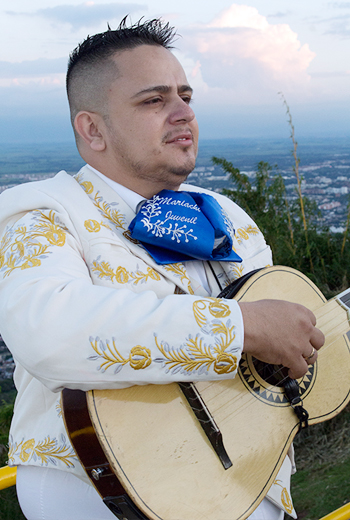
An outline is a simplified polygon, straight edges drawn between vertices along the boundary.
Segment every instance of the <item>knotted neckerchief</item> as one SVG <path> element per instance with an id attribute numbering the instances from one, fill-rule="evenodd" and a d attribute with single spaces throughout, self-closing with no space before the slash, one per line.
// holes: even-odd
<path id="1" fill-rule="evenodd" d="M 144 202 L 136 216 L 129 225 L 131 237 L 139 241 L 158 264 L 174 263 L 191 260 L 209 260 L 242 262 L 242 259 L 232 250 L 232 237 L 235 231 L 231 222 L 218 203 L 212 196 L 206 194 L 182 191 L 163 190 Z"/>

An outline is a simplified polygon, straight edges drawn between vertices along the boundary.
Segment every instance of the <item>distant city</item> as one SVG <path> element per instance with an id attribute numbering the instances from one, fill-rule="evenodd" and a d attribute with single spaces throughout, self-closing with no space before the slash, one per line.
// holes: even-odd
<path id="1" fill-rule="evenodd" d="M 303 194 L 316 201 L 324 220 L 324 224 L 330 228 L 331 232 L 343 233 L 347 217 L 350 189 L 350 139 L 343 139 L 308 139 L 298 144 L 298 156 L 300 160 L 299 172 L 302 177 L 302 188 Z M 287 198 L 291 200 L 296 198 L 296 180 L 293 168 L 295 164 L 291 153 L 292 144 L 290 139 L 273 140 L 269 139 L 227 139 L 200 142 L 199 152 L 196 167 L 189 177 L 187 182 L 219 192 L 224 188 L 234 188 L 233 184 L 221 168 L 212 164 L 212 157 L 225 158 L 243 173 L 247 174 L 253 183 L 257 164 L 261 161 L 267 162 L 273 166 L 278 165 L 277 170 L 283 177 L 287 192 Z M 0 192 L 18 184 L 52 177 L 59 171 L 63 169 L 72 174 L 76 173 L 84 164 L 77 152 L 74 143 L 49 144 L 25 145 L 21 144 L 5 145 L 0 143 Z M 14 363 L 2 340 L 0 340 L 0 380 L 12 377 Z"/>

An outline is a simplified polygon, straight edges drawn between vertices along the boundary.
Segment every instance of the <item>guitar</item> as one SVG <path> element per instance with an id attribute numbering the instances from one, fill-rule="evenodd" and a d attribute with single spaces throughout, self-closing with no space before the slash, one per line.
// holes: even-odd
<path id="1" fill-rule="evenodd" d="M 64 389 L 62 397 L 66 427 L 74 447 L 92 482 L 108 506 L 119 520 L 244 520 L 253 512 L 272 485 L 299 427 L 299 421 L 291 406 L 279 381 L 261 369 L 263 364 L 248 355 L 243 355 L 236 377 L 231 380 L 200 382 L 190 386 L 195 395 L 193 408 L 198 410 L 194 413 L 179 384 L 136 386 L 121 390 L 97 390 L 86 392 Z M 242 302 L 254 301 L 265 298 L 280 299 L 303 304 L 315 313 L 318 327 L 325 333 L 326 341 L 319 353 L 317 361 L 298 382 L 303 405 L 309 415 L 308 424 L 312 425 L 334 417 L 346 406 L 350 399 L 350 339 L 348 312 L 350 305 L 350 288 L 328 302 L 324 296 L 308 278 L 291 268 L 278 266 L 260 270 L 248 278 L 238 289 L 235 299 Z M 201 426 L 201 420 L 210 422 L 212 430 L 219 429 L 219 442 L 215 442 Z M 220 460 L 220 445 L 214 449 L 222 440 L 225 460 Z M 204 419 L 198 414 L 199 402 Z"/>

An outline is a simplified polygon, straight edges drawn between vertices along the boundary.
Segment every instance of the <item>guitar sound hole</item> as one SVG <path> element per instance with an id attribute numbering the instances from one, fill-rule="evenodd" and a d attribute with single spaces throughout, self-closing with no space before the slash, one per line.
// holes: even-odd
<path id="1" fill-rule="evenodd" d="M 253 363 L 256 371 L 260 377 L 270 385 L 280 387 L 282 387 L 285 381 L 288 376 L 288 369 L 280 365 L 275 365 L 267 364 L 259 360 L 254 358 Z"/>

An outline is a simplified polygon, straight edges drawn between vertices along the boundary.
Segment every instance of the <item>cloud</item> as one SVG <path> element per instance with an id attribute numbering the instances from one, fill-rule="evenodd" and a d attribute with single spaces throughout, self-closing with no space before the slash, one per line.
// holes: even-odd
<path id="1" fill-rule="evenodd" d="M 103 4 L 96 4 L 92 1 L 88 1 L 78 5 L 60 5 L 53 7 L 43 8 L 33 12 L 21 13 L 8 10 L 6 14 L 17 16 L 21 15 L 30 16 L 39 16 L 53 21 L 60 24 L 67 24 L 71 25 L 73 29 L 79 29 L 83 27 L 95 26 L 101 22 L 108 22 L 116 18 L 120 19 L 128 14 L 142 10 L 143 11 L 147 10 L 146 4 L 136 4 L 132 3 L 128 4 L 115 3 Z"/>
<path id="2" fill-rule="evenodd" d="M 350 2 L 332 2 L 332 3 L 328 5 L 330 5 L 330 7 L 341 9 L 346 8 L 346 9 L 350 9 Z"/>
<path id="3" fill-rule="evenodd" d="M 279 12 L 272 14 L 268 15 L 268 18 L 279 18 L 279 19 L 288 17 L 292 13 L 289 11 L 287 12 Z"/>
<path id="4" fill-rule="evenodd" d="M 329 29 L 325 31 L 325 34 L 333 35 L 338 36 L 343 39 L 347 39 L 350 38 L 350 14 L 332 18 L 326 21 L 330 25 Z"/>
<path id="5" fill-rule="evenodd" d="M 193 67 L 200 71 L 205 85 L 218 95 L 220 91 L 226 94 L 222 96 L 222 102 L 239 98 L 241 102 L 259 102 L 280 90 L 295 90 L 299 86 L 304 87 L 310 80 L 307 70 L 315 55 L 306 44 L 302 45 L 298 39 L 298 35 L 286 24 L 272 24 L 252 6 L 233 4 L 209 24 L 192 28 L 186 32 L 185 44 L 187 53 L 192 57 Z"/>
<path id="6" fill-rule="evenodd" d="M 42 58 L 44 59 L 31 60 L 14 63 L 2 61 L 0 63 L 0 78 L 18 78 L 29 77 L 44 76 L 52 74 L 58 74 L 65 73 L 67 68 L 67 58 L 48 59 Z"/>

